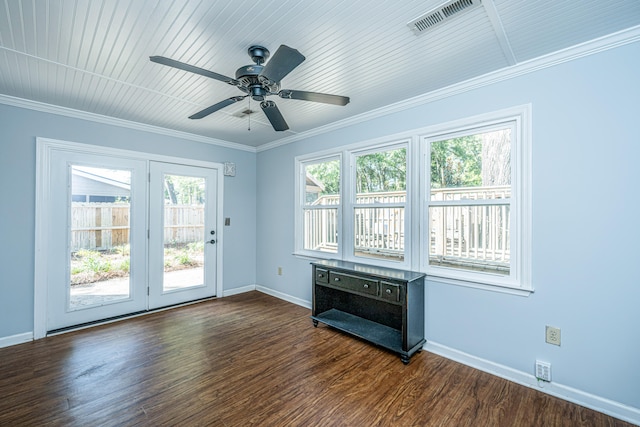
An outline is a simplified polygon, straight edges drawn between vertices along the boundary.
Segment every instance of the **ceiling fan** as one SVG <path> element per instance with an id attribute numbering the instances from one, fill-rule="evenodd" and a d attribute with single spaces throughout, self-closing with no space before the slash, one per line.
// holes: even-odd
<path id="1" fill-rule="evenodd" d="M 285 45 L 281 45 L 270 60 L 263 65 L 271 53 L 264 47 L 255 45 L 248 48 L 248 53 L 256 65 L 248 65 L 240 67 L 236 72 L 235 79 L 204 69 L 161 56 L 151 56 L 150 61 L 206 76 L 237 87 L 246 95 L 235 96 L 221 101 L 190 116 L 189 119 L 201 119 L 223 108 L 249 97 L 254 100 L 260 102 L 261 107 L 276 132 L 290 129 L 277 106 L 273 101 L 265 99 L 269 96 L 277 95 L 285 99 L 290 99 L 317 102 L 343 106 L 350 102 L 349 97 L 320 93 L 287 89 L 280 89 L 280 81 L 305 60 L 305 57 L 296 50 Z"/>

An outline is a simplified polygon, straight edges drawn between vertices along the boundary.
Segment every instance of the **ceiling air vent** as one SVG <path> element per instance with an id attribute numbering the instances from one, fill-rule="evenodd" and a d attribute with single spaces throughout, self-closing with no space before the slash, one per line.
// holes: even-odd
<path id="1" fill-rule="evenodd" d="M 245 108 L 245 109 L 238 111 L 237 112 L 232 114 L 233 116 L 241 118 L 248 116 L 252 114 L 256 113 L 256 111 Z"/>
<path id="2" fill-rule="evenodd" d="M 481 5 L 481 0 L 453 0 L 445 3 L 437 8 L 425 13 L 406 24 L 414 31 L 415 34 L 422 34 L 427 30 L 445 22 L 462 13 L 473 9 Z"/>

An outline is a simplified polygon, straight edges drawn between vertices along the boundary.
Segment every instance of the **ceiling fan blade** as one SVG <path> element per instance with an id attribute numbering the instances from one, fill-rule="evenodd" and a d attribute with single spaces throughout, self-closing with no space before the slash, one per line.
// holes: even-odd
<path id="1" fill-rule="evenodd" d="M 179 69 L 197 74 L 224 82 L 233 85 L 238 85 L 238 81 L 230 77 L 225 76 L 208 70 L 184 63 L 168 58 L 160 56 L 150 56 L 150 60 L 153 62 Z"/>
<path id="2" fill-rule="evenodd" d="M 265 78 L 274 83 L 278 83 L 288 74 L 305 60 L 305 57 L 298 51 L 285 45 L 281 45 L 264 67 L 259 76 Z"/>
<path id="3" fill-rule="evenodd" d="M 342 96 L 320 93 L 304 91 L 293 90 L 283 89 L 278 94 L 281 98 L 288 99 L 302 100 L 307 101 L 318 102 L 342 106 L 346 105 L 350 102 L 350 98 Z"/>
<path id="4" fill-rule="evenodd" d="M 225 107 L 241 100 L 247 96 L 237 96 L 233 97 L 224 100 L 204 109 L 199 112 L 189 116 L 189 119 L 200 119 L 205 117 Z"/>
<path id="5" fill-rule="evenodd" d="M 289 128 L 285 120 L 277 106 L 273 101 L 263 101 L 260 105 L 265 114 L 275 130 L 278 131 L 284 131 L 289 129 Z"/>

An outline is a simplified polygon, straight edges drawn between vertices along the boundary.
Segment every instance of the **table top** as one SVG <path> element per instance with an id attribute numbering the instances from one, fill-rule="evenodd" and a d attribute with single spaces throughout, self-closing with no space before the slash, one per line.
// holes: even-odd
<path id="1" fill-rule="evenodd" d="M 383 278 L 388 278 L 410 282 L 427 276 L 425 273 L 411 271 L 384 267 L 372 265 L 356 263 L 348 261 L 330 259 L 328 260 L 320 260 L 311 262 L 311 264 L 319 267 L 332 268 L 355 272 Z"/>

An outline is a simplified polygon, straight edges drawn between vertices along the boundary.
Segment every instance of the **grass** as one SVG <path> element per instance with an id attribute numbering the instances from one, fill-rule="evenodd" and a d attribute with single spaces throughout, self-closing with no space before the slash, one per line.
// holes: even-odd
<path id="1" fill-rule="evenodd" d="M 128 277 L 130 268 L 130 245 L 123 245 L 104 251 L 88 250 L 82 249 L 71 254 L 71 285 L 82 285 L 122 277 Z M 203 266 L 204 242 L 195 242 L 187 244 L 173 244 L 165 246 L 164 261 L 164 272 Z"/>

